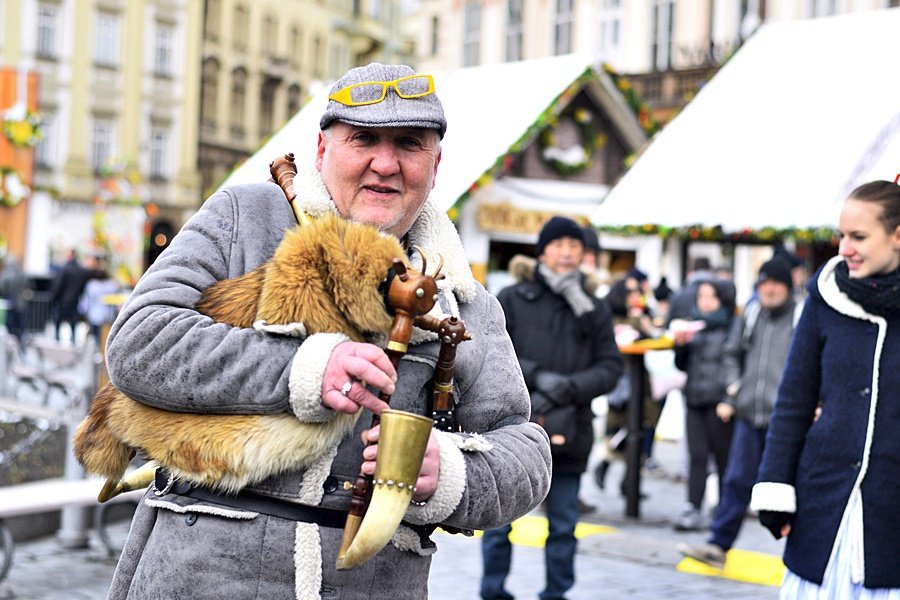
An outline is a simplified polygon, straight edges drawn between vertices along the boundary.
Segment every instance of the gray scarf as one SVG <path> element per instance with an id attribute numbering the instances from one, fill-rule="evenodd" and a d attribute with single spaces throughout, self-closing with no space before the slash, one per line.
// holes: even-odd
<path id="1" fill-rule="evenodd" d="M 538 263 L 538 271 L 546 284 L 554 293 L 563 297 L 571 308 L 577 318 L 594 310 L 595 306 L 592 300 L 582 288 L 580 273 L 577 269 L 564 274 L 558 274 L 542 263 Z"/>

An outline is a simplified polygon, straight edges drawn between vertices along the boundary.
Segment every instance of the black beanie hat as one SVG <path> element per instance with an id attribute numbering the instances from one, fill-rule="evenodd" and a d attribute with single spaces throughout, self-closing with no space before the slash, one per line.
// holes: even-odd
<path id="1" fill-rule="evenodd" d="M 776 258 L 765 262 L 760 268 L 756 284 L 758 285 L 763 282 L 771 280 L 783 283 L 791 290 L 793 285 L 790 266 L 780 258 Z"/>
<path id="2" fill-rule="evenodd" d="M 584 238 L 582 228 L 574 221 L 566 217 L 554 216 L 544 224 L 539 234 L 536 247 L 536 256 L 539 257 L 543 254 L 544 249 L 547 244 L 557 239 L 564 237 L 569 237 L 581 241 L 584 245 Z"/>
<path id="3" fill-rule="evenodd" d="M 600 246 L 598 234 L 594 228 L 590 226 L 587 226 L 582 229 L 583 239 L 585 247 L 585 250 L 591 250 L 595 252 L 600 252 Z"/>

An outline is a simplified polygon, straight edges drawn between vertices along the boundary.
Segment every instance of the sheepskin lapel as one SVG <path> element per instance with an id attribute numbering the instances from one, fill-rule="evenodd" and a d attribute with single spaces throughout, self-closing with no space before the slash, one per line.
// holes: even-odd
<path id="1" fill-rule="evenodd" d="M 456 301 L 466 304 L 475 298 L 476 282 L 472 273 L 461 241 L 454 225 L 445 212 L 440 210 L 429 197 L 423 205 L 421 210 L 409 233 L 409 246 L 417 245 L 426 252 L 430 261 L 437 261 L 439 255 L 443 258 L 444 264 L 442 271 L 447 278 L 439 282 L 439 287 L 447 296 L 454 295 Z M 302 206 L 311 217 L 317 217 L 330 213 L 337 213 L 337 209 L 325 186 L 320 173 L 313 167 L 305 168 L 301 167 L 297 176 L 294 180 L 295 190 Z M 410 258 L 413 268 L 419 269 L 421 265 L 418 255 Z M 429 271 L 433 269 L 436 263 L 430 262 Z"/>

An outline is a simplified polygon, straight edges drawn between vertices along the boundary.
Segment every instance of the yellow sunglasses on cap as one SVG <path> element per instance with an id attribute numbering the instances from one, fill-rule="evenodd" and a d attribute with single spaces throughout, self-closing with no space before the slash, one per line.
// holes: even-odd
<path id="1" fill-rule="evenodd" d="M 328 100 L 333 100 L 347 106 L 358 106 L 374 104 L 383 101 L 389 88 L 393 88 L 400 98 L 409 99 L 422 97 L 434 93 L 434 83 L 431 75 L 413 75 L 386 82 L 373 81 L 349 85 L 330 95 Z"/>

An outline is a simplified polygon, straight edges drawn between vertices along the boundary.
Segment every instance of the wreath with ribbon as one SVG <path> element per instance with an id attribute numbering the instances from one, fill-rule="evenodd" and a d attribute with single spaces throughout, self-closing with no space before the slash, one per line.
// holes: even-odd
<path id="1" fill-rule="evenodd" d="M 20 148 L 33 148 L 43 137 L 42 118 L 39 112 L 26 109 L 22 110 L 15 107 L 6 111 L 3 121 L 3 134 L 13 146 Z"/>
<path id="2" fill-rule="evenodd" d="M 18 172 L 13 169 L 4 167 L 0 167 L 0 205 L 8 207 L 15 207 L 29 196 L 30 190 Z"/>
<path id="3" fill-rule="evenodd" d="M 580 143 L 563 149 L 557 145 L 556 129 L 559 123 L 556 119 L 549 120 L 548 124 L 539 137 L 540 157 L 544 163 L 562 175 L 572 175 L 586 170 L 592 163 L 595 151 L 604 146 L 608 138 L 605 134 L 595 132 L 594 117 L 590 111 L 584 108 L 577 108 L 568 119 L 574 122 L 579 132 Z"/>

